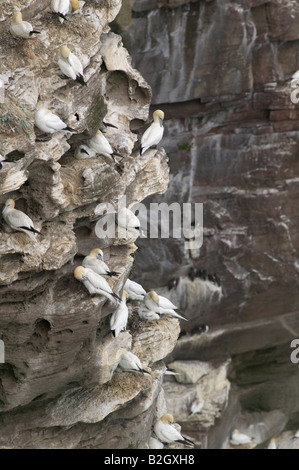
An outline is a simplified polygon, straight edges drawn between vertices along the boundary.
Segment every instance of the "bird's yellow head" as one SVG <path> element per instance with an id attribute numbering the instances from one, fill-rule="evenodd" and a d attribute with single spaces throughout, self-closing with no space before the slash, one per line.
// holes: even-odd
<path id="1" fill-rule="evenodd" d="M 102 250 L 98 248 L 95 248 L 90 251 L 89 256 L 93 258 L 98 258 L 102 260 L 103 260 L 103 252 Z"/>
<path id="2" fill-rule="evenodd" d="M 174 419 L 172 415 L 168 413 L 164 415 L 160 418 L 160 421 L 164 423 L 164 424 L 169 422 L 172 423 L 174 422 Z"/>
<path id="3" fill-rule="evenodd" d="M 100 137 L 101 136 L 104 134 L 99 130 L 98 129 L 97 133 Z"/>
<path id="4" fill-rule="evenodd" d="M 77 11 L 79 8 L 80 7 L 79 0 L 70 0 L 71 6 L 72 4 L 72 9 L 75 11 Z"/>
<path id="5" fill-rule="evenodd" d="M 74 277 L 78 280 L 82 281 L 84 278 L 85 268 L 83 266 L 79 266 L 75 268 L 74 273 Z"/>
<path id="6" fill-rule="evenodd" d="M 9 207 L 9 208 L 13 209 L 15 206 L 15 201 L 13 199 L 9 199 L 5 202 L 4 209 Z"/>
<path id="7" fill-rule="evenodd" d="M 66 59 L 68 58 L 70 53 L 70 49 L 65 45 L 64 45 L 60 47 L 60 53 L 62 57 Z"/>
<path id="8" fill-rule="evenodd" d="M 156 110 L 153 114 L 154 123 L 155 122 L 160 122 L 161 126 L 164 118 L 164 112 L 161 110 Z"/>
<path id="9" fill-rule="evenodd" d="M 148 294 L 151 299 L 156 303 L 158 304 L 159 302 L 159 298 L 158 294 L 154 291 L 150 291 Z"/>
<path id="10" fill-rule="evenodd" d="M 13 17 L 13 23 L 17 24 L 22 22 L 22 13 L 18 11 L 16 12 L 14 12 Z"/>
<path id="11" fill-rule="evenodd" d="M 122 295 L 122 300 L 126 300 L 127 299 L 129 295 L 127 291 L 125 290 L 123 290 Z"/>

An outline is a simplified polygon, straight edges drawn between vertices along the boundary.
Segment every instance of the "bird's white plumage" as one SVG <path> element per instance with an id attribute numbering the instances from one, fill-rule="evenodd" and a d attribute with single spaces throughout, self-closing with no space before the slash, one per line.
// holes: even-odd
<path id="1" fill-rule="evenodd" d="M 180 315 L 172 308 L 164 308 L 160 306 L 160 297 L 162 297 L 162 304 L 164 305 L 168 305 L 167 299 L 164 297 L 160 296 L 154 291 L 149 291 L 144 297 L 144 303 L 146 307 L 150 310 L 155 312 L 161 315 L 165 314 L 176 318 L 186 320 L 187 322 L 187 319 Z M 152 299 L 153 293 L 155 298 L 157 298 L 157 300 Z M 173 305 L 170 301 L 169 302 Z"/>
<path id="2" fill-rule="evenodd" d="M 111 146 L 105 136 L 99 131 L 88 141 L 88 146 L 97 154 L 103 155 L 106 156 L 111 157 L 113 153 L 113 150 Z"/>
<path id="3" fill-rule="evenodd" d="M 141 141 L 141 154 L 145 153 L 147 149 L 158 144 L 161 140 L 163 136 L 164 131 L 164 127 L 162 123 L 163 119 L 157 114 L 158 110 L 153 113 L 154 121 L 144 133 L 142 136 Z M 164 118 L 164 113 L 161 112 L 163 111 L 159 111 L 162 115 Z"/>
<path id="4" fill-rule="evenodd" d="M 79 159 L 83 159 L 92 158 L 96 156 L 95 152 L 88 146 L 83 144 L 80 144 L 76 149 L 74 153 L 75 158 Z"/>
<path id="5" fill-rule="evenodd" d="M 230 442 L 232 445 L 240 445 L 249 444 L 252 440 L 253 439 L 249 436 L 243 433 L 239 432 L 238 428 L 237 430 L 236 428 L 232 433 L 231 437 Z"/>
<path id="6" fill-rule="evenodd" d="M 103 276 L 109 276 L 109 273 L 111 273 L 111 271 L 108 266 L 103 260 L 101 255 L 100 257 L 96 255 L 93 254 L 92 250 L 88 256 L 87 256 L 83 259 L 82 264 L 85 268 L 89 268 L 93 270 L 96 273 Z"/>
<path id="7" fill-rule="evenodd" d="M 125 207 L 121 207 L 117 214 L 117 224 L 121 227 L 122 227 L 126 229 L 134 229 L 139 230 L 140 226 L 140 222 L 137 216 L 129 209 Z"/>
<path id="8" fill-rule="evenodd" d="M 110 318 L 110 327 L 111 331 L 115 331 L 114 332 L 115 337 L 117 337 L 121 331 L 125 330 L 127 325 L 128 317 L 128 308 L 126 304 L 126 299 L 124 295 L 122 296 L 122 300 L 120 303 L 118 307 L 113 313 Z"/>
<path id="9" fill-rule="evenodd" d="M 36 241 L 35 234 L 25 229 L 26 228 L 30 230 L 35 228 L 33 222 L 29 216 L 23 212 L 14 208 L 14 201 L 10 199 L 6 201 L 6 202 L 2 211 L 2 214 L 5 221 L 12 229 L 26 233 L 33 241 Z"/>
<path id="10" fill-rule="evenodd" d="M 124 285 L 124 289 L 126 290 L 128 294 L 128 298 L 134 300 L 143 300 L 143 299 L 146 294 L 146 292 L 142 286 L 138 283 L 129 279 L 127 279 Z"/>
<path id="11" fill-rule="evenodd" d="M 192 402 L 190 409 L 190 413 L 191 415 L 196 414 L 201 412 L 204 406 L 205 402 L 205 400 L 201 400 L 199 403 L 198 400 L 194 400 L 196 401 Z"/>
<path id="12" fill-rule="evenodd" d="M 98 294 L 103 295 L 109 299 L 113 302 L 117 300 L 112 296 L 113 292 L 111 288 L 107 282 L 103 277 L 96 273 L 91 269 L 82 267 L 81 272 L 82 274 L 80 278 L 75 275 L 76 278 L 82 282 L 90 294 Z"/>
<path id="13" fill-rule="evenodd" d="M 161 442 L 157 439 L 153 437 L 150 437 L 149 444 L 149 449 L 163 449 L 164 447 L 163 443 Z"/>
<path id="14" fill-rule="evenodd" d="M 66 128 L 67 124 L 62 121 L 59 117 L 47 109 L 43 107 L 40 107 L 35 113 L 35 124 L 41 131 L 52 134 L 58 131 L 60 131 Z"/>
<path id="15" fill-rule="evenodd" d="M 66 46 L 61 46 L 59 53 L 58 64 L 63 74 L 70 78 L 74 80 L 78 77 L 83 77 L 83 66 L 80 61 L 78 57 L 69 50 Z"/>
<path id="16" fill-rule="evenodd" d="M 138 314 L 140 319 L 144 321 L 151 321 L 158 320 L 160 319 L 160 315 L 152 310 L 150 310 L 146 307 L 144 306 L 140 306 L 138 310 Z"/>
<path id="17" fill-rule="evenodd" d="M 19 38 L 27 39 L 31 37 L 32 37 L 32 33 L 34 30 L 32 26 L 29 22 L 25 21 L 22 20 L 22 16 L 21 12 L 14 12 L 12 22 L 10 26 L 10 31 L 13 36 Z"/>
<path id="18" fill-rule="evenodd" d="M 67 16 L 71 7 L 70 0 L 51 0 L 51 10 L 55 13 L 60 14 L 64 16 Z M 59 20 L 62 24 L 64 20 L 62 17 L 59 17 Z"/>
<path id="19" fill-rule="evenodd" d="M 121 359 L 118 365 L 121 370 L 126 371 L 138 371 L 136 372 L 143 370 L 143 367 L 139 358 L 134 354 L 130 351 L 127 351 L 121 358 Z"/>
<path id="20" fill-rule="evenodd" d="M 0 155 L 0 162 L 5 161 L 5 157 L 1 154 Z"/>
<path id="21" fill-rule="evenodd" d="M 162 421 L 163 417 L 155 423 L 154 427 L 154 431 L 158 439 L 163 443 L 171 443 L 177 441 L 186 441 L 186 440 L 178 430 L 174 427 L 172 423 L 168 421 L 164 422 Z"/>

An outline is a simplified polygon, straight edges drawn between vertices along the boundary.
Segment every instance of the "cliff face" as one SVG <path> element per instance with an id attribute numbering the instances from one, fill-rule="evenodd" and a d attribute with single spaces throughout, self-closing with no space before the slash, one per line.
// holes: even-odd
<path id="1" fill-rule="evenodd" d="M 136 271 L 145 286 L 158 288 L 179 303 L 190 322 L 181 324 L 184 333 L 168 360 L 180 363 L 182 371 L 193 364 L 191 378 L 185 378 L 185 387 L 179 386 L 174 378 L 165 383 L 167 402 L 188 435 L 200 439 L 203 447 L 226 447 L 232 430 L 237 427 L 255 437 L 255 445 L 265 446 L 271 437 L 280 435 L 281 431 L 298 428 L 298 366 L 290 361 L 291 340 L 298 337 L 298 250 L 299 246 L 297 217 L 298 183 L 298 106 L 292 98 L 291 76 L 298 69 L 299 25 L 299 7 L 297 2 L 284 0 L 192 1 L 175 1 L 159 2 L 143 0 L 124 4 L 122 13 L 118 16 L 114 29 L 121 33 L 124 43 L 132 55 L 134 64 L 153 88 L 153 105 L 164 110 L 166 131 L 162 143 L 167 149 L 171 171 L 169 188 L 163 196 L 150 198 L 149 202 L 180 202 L 203 203 L 204 243 L 197 254 L 186 250 L 182 239 L 148 241 L 146 254 L 137 256 Z M 220 361 L 225 369 L 230 391 L 228 399 L 222 398 L 222 414 L 218 404 L 211 404 L 211 393 L 200 373 L 203 361 L 209 365 L 211 383 Z M 189 417 L 191 401 L 204 399 L 207 403 L 200 414 Z M 285 433 L 279 440 L 282 447 L 295 445 Z M 209 326 L 208 334 L 201 334 L 199 327 L 205 323 Z M 223 382 L 219 388 L 225 392 L 227 383 Z M 146 243 L 141 240 L 137 243 L 143 249 Z"/>
<path id="2" fill-rule="evenodd" d="M 109 316 L 116 308 L 102 296 L 91 297 L 83 285 L 74 278 L 73 271 L 92 248 L 101 247 L 109 267 L 121 275 L 108 281 L 114 292 L 120 293 L 133 265 L 136 248 L 135 238 L 127 240 L 116 237 L 110 241 L 99 239 L 95 233 L 96 216 L 95 209 L 99 203 L 107 202 L 117 207 L 118 200 L 126 195 L 127 204 L 141 201 L 151 194 L 165 192 L 168 182 L 167 157 L 163 149 L 149 151 L 141 159 L 133 149 L 138 136 L 129 129 L 132 120 L 147 121 L 152 89 L 131 65 L 131 60 L 119 37 L 111 32 L 108 24 L 116 17 L 121 5 L 120 0 L 86 2 L 79 13 L 70 15 L 62 25 L 51 13 L 48 1 L 27 0 L 21 3 L 9 0 L 1 6 L 0 31 L 2 40 L 0 45 L 1 77 L 4 87 L 3 101 L 0 105 L 0 153 L 7 158 L 0 171 L 0 207 L 9 198 L 16 200 L 16 208 L 29 215 L 40 232 L 35 243 L 23 233 L 11 230 L 1 217 L 0 251 L 0 338 L 5 348 L 5 362 L 0 365 L 0 447 L 11 448 L 106 448 L 147 447 L 153 421 L 165 408 L 161 386 L 165 367 L 161 361 L 173 348 L 179 333 L 179 322 L 174 319 L 164 319 L 150 328 L 130 310 L 129 329 L 113 339 L 109 327 Z M 75 148 L 102 127 L 103 118 L 118 128 L 107 127 L 105 134 L 114 149 L 125 157 L 118 165 L 108 158 L 100 156 L 83 160 L 74 159 Z M 34 125 L 34 114 L 38 103 L 43 104 L 77 132 L 58 132 L 44 140 Z M 66 43 L 82 62 L 87 87 L 63 78 L 57 64 L 59 46 Z M 18 41 L 8 32 L 14 9 L 22 10 L 23 19 L 28 21 L 41 33 L 36 40 Z M 129 348 L 140 357 L 144 367 L 153 370 L 150 376 L 115 371 L 121 356 Z M 155 337 L 155 348 L 150 348 Z"/>

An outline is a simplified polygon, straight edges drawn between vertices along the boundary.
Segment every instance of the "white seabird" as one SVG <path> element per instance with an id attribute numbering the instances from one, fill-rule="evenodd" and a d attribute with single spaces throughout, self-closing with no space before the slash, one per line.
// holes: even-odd
<path id="1" fill-rule="evenodd" d="M 252 438 L 249 436 L 243 433 L 240 433 L 238 429 L 235 429 L 232 433 L 230 441 L 230 444 L 237 446 L 240 445 L 248 444 L 252 442 Z"/>
<path id="2" fill-rule="evenodd" d="M 116 221 L 117 225 L 129 231 L 135 230 L 139 232 L 140 228 L 140 222 L 137 216 L 129 209 L 125 207 L 122 207 L 117 213 L 116 217 Z"/>
<path id="3" fill-rule="evenodd" d="M 152 310 L 149 310 L 146 306 L 142 305 L 141 305 L 138 310 L 138 314 L 140 319 L 144 321 L 150 321 L 159 320 L 161 315 Z"/>
<path id="4" fill-rule="evenodd" d="M 137 372 L 139 372 L 143 374 L 151 375 L 149 372 L 143 369 L 140 359 L 134 354 L 130 351 L 127 351 L 126 353 L 122 355 L 121 359 L 118 365 L 119 368 L 124 371 Z"/>
<path id="5" fill-rule="evenodd" d="M 4 156 L 1 154 L 0 155 L 0 170 L 2 167 L 2 162 L 6 160 Z"/>
<path id="6" fill-rule="evenodd" d="M 271 438 L 271 439 L 267 447 L 267 449 L 277 449 L 276 438 Z"/>
<path id="7" fill-rule="evenodd" d="M 32 240 L 36 242 L 35 234 L 40 234 L 40 232 L 34 228 L 34 224 L 30 217 L 23 212 L 14 208 L 15 206 L 15 201 L 12 199 L 8 199 L 5 203 L 2 213 L 3 217 L 5 221 L 12 229 L 26 233 Z"/>
<path id="8" fill-rule="evenodd" d="M 10 26 L 10 31 L 13 36 L 18 38 L 27 39 L 31 38 L 33 34 L 40 34 L 40 32 L 33 29 L 32 25 L 28 22 L 22 20 L 22 13 L 19 11 L 15 12 L 14 12 L 11 25 Z"/>
<path id="9" fill-rule="evenodd" d="M 140 284 L 136 282 L 131 280 L 128 278 L 125 283 L 124 285 L 124 289 L 128 292 L 128 298 L 132 300 L 143 300 L 144 296 L 146 295 L 146 291 L 144 289 Z"/>
<path id="10" fill-rule="evenodd" d="M 83 71 L 83 67 L 80 61 L 76 55 L 71 52 L 69 48 L 65 45 L 60 47 L 58 62 L 59 67 L 63 74 L 72 79 L 78 82 L 83 85 L 87 85 L 84 79 Z"/>
<path id="11" fill-rule="evenodd" d="M 115 163 L 115 156 L 123 157 L 119 154 L 113 151 L 112 147 L 111 146 L 106 138 L 99 129 L 96 134 L 90 139 L 89 140 L 87 144 L 96 154 L 102 155 L 108 157 L 112 157 Z"/>
<path id="12" fill-rule="evenodd" d="M 165 414 L 155 423 L 154 427 L 154 431 L 157 437 L 162 443 L 166 444 L 175 442 L 179 442 L 189 446 L 194 446 L 194 443 L 189 439 L 184 437 L 173 425 L 174 420 L 172 414 Z"/>
<path id="13" fill-rule="evenodd" d="M 144 299 L 144 303 L 147 308 L 161 315 L 163 314 L 167 314 L 172 316 L 173 317 L 182 319 L 186 321 L 188 321 L 187 319 L 177 313 L 174 309 L 178 308 L 168 299 L 164 297 L 159 295 L 154 291 L 150 291 L 145 295 Z"/>
<path id="14" fill-rule="evenodd" d="M 198 400 L 196 400 L 192 402 L 190 409 L 190 416 L 194 414 L 200 413 L 202 410 L 204 406 L 205 402 L 205 400 L 201 400 L 199 403 Z"/>
<path id="15" fill-rule="evenodd" d="M 56 132 L 64 130 L 65 131 L 76 132 L 62 121 L 58 116 L 53 113 L 48 109 L 44 107 L 41 107 L 35 111 L 35 125 L 43 132 L 52 134 Z"/>
<path id="16" fill-rule="evenodd" d="M 71 6 L 70 1 L 71 0 L 51 0 L 51 11 L 57 15 L 60 22 L 63 23 L 63 21 L 68 19 L 66 17 L 69 12 Z"/>
<path id="17" fill-rule="evenodd" d="M 122 299 L 118 307 L 112 314 L 110 318 L 110 328 L 114 337 L 117 337 L 121 331 L 125 330 L 127 325 L 128 315 L 128 308 L 126 304 L 127 292 L 123 289 Z"/>
<path id="18" fill-rule="evenodd" d="M 96 273 L 92 270 L 88 268 L 84 268 L 83 266 L 77 266 L 74 271 L 74 277 L 78 280 L 82 282 L 89 292 L 91 294 L 97 294 L 102 295 L 106 297 L 114 303 L 116 300 L 119 301 L 121 300 L 117 294 L 113 293 L 112 289 L 104 278 L 100 275 Z"/>
<path id="19" fill-rule="evenodd" d="M 80 144 L 76 149 L 74 153 L 75 158 L 79 159 L 83 159 L 92 158 L 96 156 L 95 152 L 88 146 L 83 144 Z"/>
<path id="20" fill-rule="evenodd" d="M 94 272 L 102 276 L 107 276 L 111 277 L 114 276 L 118 276 L 120 273 L 113 271 L 111 271 L 107 265 L 103 260 L 103 252 L 100 248 L 95 248 L 90 251 L 89 255 L 84 258 L 82 262 L 83 267 L 92 269 Z"/>
<path id="21" fill-rule="evenodd" d="M 164 116 L 164 112 L 161 110 L 156 110 L 153 115 L 154 122 L 150 126 L 144 133 L 142 136 L 141 141 L 140 155 L 144 154 L 150 147 L 158 145 L 161 140 L 163 136 L 164 130 L 163 122 Z"/>
<path id="22" fill-rule="evenodd" d="M 164 447 L 163 443 L 161 442 L 157 439 L 151 436 L 149 442 L 148 447 L 149 445 L 149 449 L 163 449 Z"/>

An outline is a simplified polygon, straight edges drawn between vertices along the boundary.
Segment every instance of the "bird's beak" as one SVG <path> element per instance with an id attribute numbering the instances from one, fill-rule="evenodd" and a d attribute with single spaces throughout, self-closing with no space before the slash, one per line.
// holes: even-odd
<path id="1" fill-rule="evenodd" d="M 103 255 L 100 253 L 98 253 L 97 256 L 98 259 L 102 261 L 103 259 Z"/>
<path id="2" fill-rule="evenodd" d="M 159 117 L 159 121 L 161 128 L 163 125 L 163 119 Z"/>
<path id="3" fill-rule="evenodd" d="M 87 280 L 88 279 L 86 275 L 82 274 L 82 280 Z"/>

